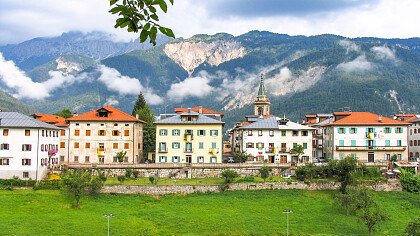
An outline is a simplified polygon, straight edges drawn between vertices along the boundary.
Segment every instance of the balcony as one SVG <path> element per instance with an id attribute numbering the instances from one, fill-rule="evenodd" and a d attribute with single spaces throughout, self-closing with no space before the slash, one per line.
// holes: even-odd
<path id="1" fill-rule="evenodd" d="M 184 153 L 193 153 L 193 149 L 191 148 L 186 148 L 185 150 L 184 148 Z"/>
<path id="2" fill-rule="evenodd" d="M 184 141 L 190 142 L 191 141 L 194 139 L 194 135 L 192 134 L 187 133 L 185 134 L 184 135 Z"/>
<path id="3" fill-rule="evenodd" d="M 168 151 L 168 149 L 166 148 L 159 148 L 158 151 L 160 153 L 167 153 Z"/>
<path id="4" fill-rule="evenodd" d="M 318 144 L 317 147 L 318 149 L 322 149 L 323 147 L 323 145 L 322 144 Z"/>
<path id="5" fill-rule="evenodd" d="M 267 148 L 265 148 L 265 153 L 275 153 L 275 148 L 269 147 Z"/>
<path id="6" fill-rule="evenodd" d="M 366 138 L 368 139 L 372 139 L 377 138 L 378 134 L 376 133 L 370 132 L 366 132 Z"/>
<path id="7" fill-rule="evenodd" d="M 209 151 L 209 153 L 214 154 L 212 155 L 217 154 L 219 153 L 219 148 L 210 148 Z"/>
<path id="8" fill-rule="evenodd" d="M 290 148 L 288 147 L 284 147 L 280 148 L 279 152 L 282 153 L 289 153 L 290 152 Z"/>
<path id="9" fill-rule="evenodd" d="M 407 148 L 404 146 L 336 146 L 336 150 L 339 151 L 403 151 Z"/>
<path id="10" fill-rule="evenodd" d="M 104 148 L 99 148 L 98 147 L 97 152 L 98 157 L 103 157 L 105 153 Z"/>

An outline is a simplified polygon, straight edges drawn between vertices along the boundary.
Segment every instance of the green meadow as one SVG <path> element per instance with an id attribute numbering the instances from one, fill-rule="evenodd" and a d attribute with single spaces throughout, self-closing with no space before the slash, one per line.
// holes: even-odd
<path id="1" fill-rule="evenodd" d="M 120 195 L 104 194 L 97 197 L 86 197 L 81 200 L 81 209 L 74 209 L 70 207 L 69 200 L 57 190 L 41 190 L 37 191 L 29 190 L 0 190 L 0 218 L 1 226 L 0 235 L 107 235 L 107 220 L 102 215 L 112 213 L 117 217 L 110 219 L 110 235 L 286 235 L 286 217 L 282 210 L 291 209 L 294 213 L 289 215 L 290 235 L 367 235 L 367 227 L 354 216 L 346 216 L 340 208 L 333 202 L 334 191 L 276 190 L 248 191 L 229 191 L 218 193 L 183 195 L 172 195 L 156 197 L 137 195 Z M 420 215 L 420 195 L 406 192 L 373 192 L 374 197 L 384 212 L 389 215 L 389 220 L 381 224 L 375 235 L 402 235 L 409 221 Z"/>

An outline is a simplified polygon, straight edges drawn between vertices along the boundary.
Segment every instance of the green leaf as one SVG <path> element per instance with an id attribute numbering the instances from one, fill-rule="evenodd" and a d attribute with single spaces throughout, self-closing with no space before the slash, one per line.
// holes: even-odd
<path id="1" fill-rule="evenodd" d="M 109 0 L 110 2 L 110 6 L 114 5 L 118 0 Z"/>
<path id="2" fill-rule="evenodd" d="M 160 1 L 159 4 L 160 7 L 165 14 L 167 11 L 167 5 L 165 1 Z"/>
<path id="3" fill-rule="evenodd" d="M 149 16 L 151 17 L 149 18 L 151 18 L 156 21 L 159 21 L 159 19 L 157 15 L 158 14 L 153 14 Z"/>
<path id="4" fill-rule="evenodd" d="M 140 41 L 141 43 L 145 42 L 148 36 L 149 36 L 149 32 L 144 28 L 143 28 L 140 34 Z"/>
<path id="5" fill-rule="evenodd" d="M 169 0 L 169 1 L 171 4 L 172 6 L 174 4 L 174 0 Z"/>
<path id="6" fill-rule="evenodd" d="M 167 36 L 170 37 L 175 38 L 175 36 L 173 32 L 170 28 L 165 28 L 166 33 L 163 33 Z"/>
<path id="7" fill-rule="evenodd" d="M 149 6 L 149 8 L 150 12 L 155 13 L 156 13 L 156 8 L 152 6 Z"/>
<path id="8" fill-rule="evenodd" d="M 149 29 L 151 25 L 150 23 L 146 23 L 143 28 L 146 30 L 150 30 Z"/>

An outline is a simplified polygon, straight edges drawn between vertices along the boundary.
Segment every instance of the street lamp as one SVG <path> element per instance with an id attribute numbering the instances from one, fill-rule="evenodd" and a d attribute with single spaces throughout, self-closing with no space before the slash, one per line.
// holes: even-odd
<path id="1" fill-rule="evenodd" d="M 112 214 L 112 213 L 110 214 L 104 214 L 103 217 L 106 218 L 107 218 L 107 235 L 110 236 L 110 218 L 112 218 L 116 216 Z"/>
<path id="2" fill-rule="evenodd" d="M 292 213 L 293 213 L 293 211 L 289 209 L 285 209 L 284 211 L 283 209 L 283 213 L 287 214 L 286 215 L 286 223 L 287 231 L 286 236 L 289 236 L 289 224 L 288 215 Z"/>

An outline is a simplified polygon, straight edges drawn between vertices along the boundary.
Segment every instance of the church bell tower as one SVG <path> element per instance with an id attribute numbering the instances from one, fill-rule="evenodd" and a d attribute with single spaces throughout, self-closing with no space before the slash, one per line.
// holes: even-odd
<path id="1" fill-rule="evenodd" d="M 257 97 L 254 102 L 254 115 L 260 117 L 265 116 L 270 114 L 270 104 L 271 104 L 266 94 L 265 86 L 264 85 L 263 76 L 261 75 L 260 85 L 259 86 L 258 93 Z"/>

